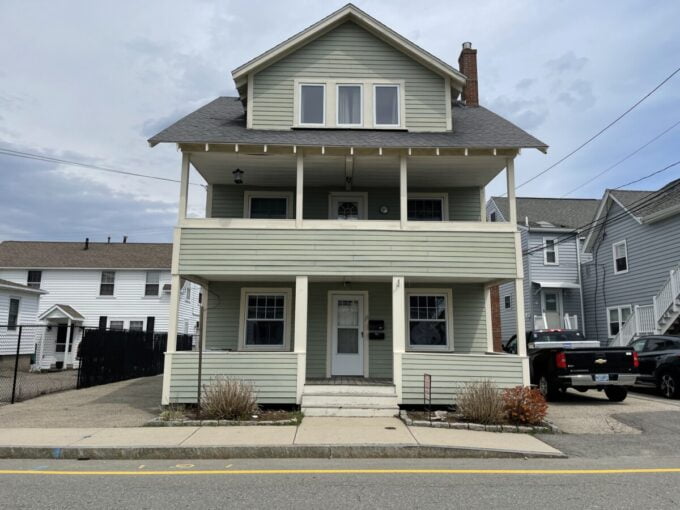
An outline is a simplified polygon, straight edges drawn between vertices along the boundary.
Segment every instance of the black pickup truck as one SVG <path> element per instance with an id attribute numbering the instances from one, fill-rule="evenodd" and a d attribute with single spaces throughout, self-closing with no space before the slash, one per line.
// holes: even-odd
<path id="1" fill-rule="evenodd" d="M 529 361 L 531 383 L 537 386 L 547 400 L 555 400 L 563 392 L 570 387 L 582 392 L 592 389 L 603 391 L 611 401 L 619 402 L 625 399 L 628 391 L 626 387 L 634 385 L 640 367 L 638 355 L 632 347 L 602 348 L 598 341 L 587 341 L 579 331 L 573 330 L 550 329 L 527 332 L 526 338 Z M 513 335 L 503 347 L 506 352 L 517 353 L 517 338 Z"/>

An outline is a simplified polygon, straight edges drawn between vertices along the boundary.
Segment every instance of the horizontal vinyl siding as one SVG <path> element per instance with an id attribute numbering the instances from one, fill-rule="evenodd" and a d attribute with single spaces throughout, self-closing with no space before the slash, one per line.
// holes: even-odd
<path id="1" fill-rule="evenodd" d="M 347 22 L 256 74 L 254 78 L 253 95 L 253 129 L 290 129 L 294 119 L 294 78 L 388 79 L 405 81 L 405 124 L 408 129 L 426 131 L 446 131 L 446 118 L 450 113 L 445 106 L 444 79 L 353 23 Z M 335 112 L 326 112 L 326 116 L 335 114 Z"/>
<path id="2" fill-rule="evenodd" d="M 526 256 L 530 262 L 531 279 L 535 281 L 564 281 L 578 284 L 578 266 L 576 242 L 575 238 L 566 238 L 567 234 L 561 233 L 535 232 L 530 232 L 528 236 L 528 249 L 535 251 Z M 555 238 L 559 240 L 557 247 L 559 264 L 555 265 L 548 265 L 544 264 L 544 253 L 542 247 L 544 238 Z"/>
<path id="3" fill-rule="evenodd" d="M 252 382 L 256 392 L 258 403 L 265 404 L 296 404 L 297 368 L 297 355 L 293 353 L 216 353 L 204 353 L 202 364 L 202 385 L 209 384 L 210 379 L 221 376 Z M 170 386 L 170 403 L 196 403 L 198 378 L 198 352 L 186 353 L 173 353 Z"/>
<path id="4" fill-rule="evenodd" d="M 20 325 L 37 325 L 37 316 L 39 296 L 34 294 L 13 291 L 6 289 L 0 289 L 0 356 L 16 355 L 19 327 L 14 330 L 8 330 L 6 326 L 8 322 L 9 310 L 9 303 L 10 299 L 19 299 L 19 314 L 17 323 Z M 22 333 L 20 349 L 19 354 L 32 354 L 35 349 L 35 345 L 42 331 L 37 328 L 26 328 Z"/>
<path id="5" fill-rule="evenodd" d="M 503 388 L 513 387 L 522 384 L 522 375 L 521 358 L 507 355 L 485 355 L 473 356 L 460 354 L 420 353 L 405 353 L 402 358 L 402 404 L 423 404 L 423 376 L 426 372 L 432 376 L 432 403 L 438 405 L 452 405 L 455 401 L 455 397 L 466 384 L 490 378 L 498 387 Z"/>
<path id="6" fill-rule="evenodd" d="M 405 276 L 511 278 L 516 276 L 514 233 L 450 232 L 307 230 L 297 229 L 212 229 L 184 228 L 181 232 L 179 267 L 181 273 L 200 275 L 376 275 L 389 276 L 400 274 Z"/>

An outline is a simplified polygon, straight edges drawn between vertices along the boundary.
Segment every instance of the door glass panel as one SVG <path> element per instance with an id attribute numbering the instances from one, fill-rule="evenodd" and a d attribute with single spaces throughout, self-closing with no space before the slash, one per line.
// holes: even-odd
<path id="1" fill-rule="evenodd" d="M 337 335 L 337 352 L 340 354 L 357 354 L 359 349 L 358 332 L 357 328 L 338 328 Z"/>
<path id="2" fill-rule="evenodd" d="M 545 311 L 548 312 L 557 312 L 557 295 L 553 293 L 546 293 L 545 296 Z"/>
<path id="3" fill-rule="evenodd" d="M 339 328 L 347 327 L 354 328 L 358 327 L 358 302 L 355 300 L 338 300 L 338 325 Z"/>
<path id="4" fill-rule="evenodd" d="M 337 205 L 337 219 L 346 220 L 359 220 L 359 205 L 357 201 L 339 201 Z"/>

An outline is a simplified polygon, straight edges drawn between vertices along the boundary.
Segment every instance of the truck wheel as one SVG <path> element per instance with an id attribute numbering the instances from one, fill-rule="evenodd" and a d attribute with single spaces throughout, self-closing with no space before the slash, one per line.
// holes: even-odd
<path id="1" fill-rule="evenodd" d="M 680 382 L 677 377 L 673 374 L 669 372 L 663 372 L 659 378 L 658 383 L 658 387 L 661 393 L 667 398 L 678 398 L 680 395 Z"/>
<path id="2" fill-rule="evenodd" d="M 538 388 L 541 393 L 547 401 L 553 401 L 557 399 L 560 395 L 559 388 L 556 384 L 548 379 L 546 375 L 540 375 L 538 383 Z"/>
<path id="3" fill-rule="evenodd" d="M 605 387 L 604 391 L 609 400 L 613 402 L 621 402 L 625 400 L 627 396 L 628 390 L 624 387 L 616 386 Z"/>

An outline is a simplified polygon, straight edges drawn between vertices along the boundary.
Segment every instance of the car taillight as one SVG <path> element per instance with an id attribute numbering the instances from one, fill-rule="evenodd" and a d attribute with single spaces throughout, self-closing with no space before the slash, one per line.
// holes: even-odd
<path id="1" fill-rule="evenodd" d="M 640 363 L 639 362 L 639 356 L 637 352 L 635 350 L 633 353 L 633 364 L 634 368 L 639 368 Z"/>
<path id="2" fill-rule="evenodd" d="M 558 354 L 557 352 L 555 359 L 556 367 L 561 369 L 565 369 L 567 368 L 567 364 L 566 355 L 564 352 L 559 352 Z"/>

